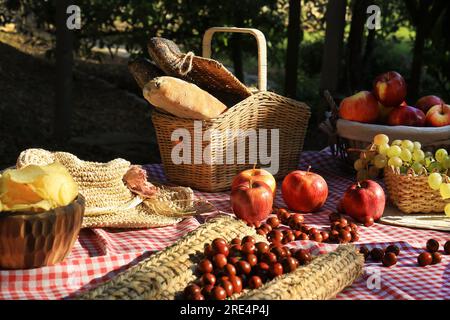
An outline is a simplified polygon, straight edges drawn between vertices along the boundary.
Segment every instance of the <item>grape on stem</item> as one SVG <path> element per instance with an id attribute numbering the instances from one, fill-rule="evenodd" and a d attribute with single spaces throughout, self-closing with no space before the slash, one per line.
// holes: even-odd
<path id="1" fill-rule="evenodd" d="M 435 161 L 433 163 L 432 161 L 428 167 L 428 171 L 431 172 L 440 172 L 442 170 L 442 166 L 439 162 Z"/>
<path id="2" fill-rule="evenodd" d="M 430 187 L 434 190 L 439 190 L 442 183 L 442 176 L 438 173 L 431 173 L 428 177 L 428 183 Z"/>
<path id="3" fill-rule="evenodd" d="M 386 155 L 388 150 L 389 150 L 390 147 L 389 144 L 385 143 L 387 144 L 382 144 L 378 146 L 378 150 L 379 154 Z"/>
<path id="4" fill-rule="evenodd" d="M 449 199 L 450 197 L 450 183 L 442 183 L 440 186 L 440 193 L 443 199 Z"/>
<path id="5" fill-rule="evenodd" d="M 411 161 L 412 157 L 411 151 L 409 149 L 403 148 L 402 148 L 401 152 L 400 157 L 403 161 L 407 162 Z"/>
<path id="6" fill-rule="evenodd" d="M 442 165 L 444 169 L 450 169 L 450 156 L 447 156 L 445 160 L 443 161 Z"/>
<path id="7" fill-rule="evenodd" d="M 416 141 L 414 143 L 413 141 L 414 149 L 416 150 L 420 150 L 422 147 L 420 142 Z"/>
<path id="8" fill-rule="evenodd" d="M 374 137 L 373 141 L 375 145 L 379 146 L 383 144 L 388 144 L 389 141 L 389 137 L 387 135 L 383 134 L 378 134 Z"/>
<path id="9" fill-rule="evenodd" d="M 402 150 L 401 149 L 398 145 L 392 145 L 387 151 L 387 153 L 388 157 L 393 158 L 391 157 L 396 157 L 400 156 Z"/>
<path id="10" fill-rule="evenodd" d="M 373 161 L 376 168 L 381 169 L 385 167 L 387 163 L 387 159 L 385 155 L 379 154 L 377 155 L 376 155 Z"/>
<path id="11" fill-rule="evenodd" d="M 412 157 L 414 161 L 419 162 L 423 161 L 425 157 L 425 153 L 421 150 L 419 149 L 415 149 L 412 154 Z"/>
<path id="12" fill-rule="evenodd" d="M 391 166 L 397 167 L 401 167 L 403 163 L 401 159 L 401 158 L 397 157 L 399 156 L 395 156 L 391 158 L 390 158 L 388 162 L 388 165 Z"/>
<path id="13" fill-rule="evenodd" d="M 411 167 L 417 175 L 418 174 L 422 174 L 424 169 L 423 165 L 422 164 L 418 162 L 414 162 L 411 166 Z"/>
<path id="14" fill-rule="evenodd" d="M 450 203 L 448 204 L 446 204 L 445 209 L 445 214 L 450 217 Z"/>
<path id="15" fill-rule="evenodd" d="M 412 141 L 408 140 L 403 140 L 401 143 L 401 147 L 410 151 L 413 151 L 414 147 L 414 143 Z"/>
<path id="16" fill-rule="evenodd" d="M 447 156 L 448 156 L 448 153 L 445 149 L 441 148 L 437 150 L 435 154 L 435 159 L 439 162 L 441 163 L 445 161 Z"/>
<path id="17" fill-rule="evenodd" d="M 354 163 L 354 167 L 356 171 L 363 170 L 361 169 L 365 169 L 366 165 L 366 162 L 365 161 L 361 159 L 357 159 Z"/>

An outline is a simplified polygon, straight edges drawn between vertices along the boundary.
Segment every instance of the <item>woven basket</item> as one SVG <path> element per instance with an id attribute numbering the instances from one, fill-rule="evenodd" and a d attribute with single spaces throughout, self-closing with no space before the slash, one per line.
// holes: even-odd
<path id="1" fill-rule="evenodd" d="M 446 204 L 450 203 L 450 199 L 444 200 L 441 196 L 439 190 L 433 190 L 428 186 L 427 175 L 416 176 L 412 174 L 400 174 L 391 168 L 386 168 L 384 172 L 384 179 L 389 198 L 393 204 L 397 206 L 399 210 L 405 213 L 422 213 L 443 212 Z"/>
<path id="2" fill-rule="evenodd" d="M 255 160 L 249 156 L 249 145 L 247 137 L 244 152 L 238 152 L 239 131 L 254 130 L 258 141 L 256 150 L 260 151 L 261 147 L 259 136 L 263 135 L 268 138 L 267 147 L 267 154 L 272 157 L 277 156 L 279 165 L 275 178 L 282 178 L 290 171 L 296 169 L 302 149 L 310 115 L 310 109 L 306 104 L 266 91 L 266 52 L 265 39 L 262 33 L 256 29 L 234 28 L 210 28 L 205 34 L 203 44 L 203 56 L 209 57 L 211 52 L 210 44 L 212 33 L 217 32 L 242 32 L 254 35 L 258 44 L 258 86 L 260 91 L 252 95 L 229 109 L 217 118 L 204 121 L 194 121 L 173 116 L 157 110 L 153 110 L 152 119 L 156 131 L 160 152 L 166 175 L 171 182 L 204 191 L 215 192 L 229 189 L 233 177 L 241 171 L 252 167 L 255 163 L 261 166 L 268 163 L 261 163 L 259 155 Z M 175 164 L 172 159 L 172 149 L 178 143 L 190 143 L 186 141 L 172 141 L 172 135 L 175 129 L 182 129 L 191 134 L 191 163 Z M 279 129 L 278 153 L 270 148 L 272 136 L 269 129 Z M 203 138 L 202 149 L 195 148 L 195 140 Z M 210 130 L 214 130 L 210 141 L 205 141 L 205 135 Z M 233 150 L 233 161 L 226 161 L 229 150 Z M 201 123 L 201 129 L 193 130 Z M 259 130 L 267 128 L 267 132 Z"/>

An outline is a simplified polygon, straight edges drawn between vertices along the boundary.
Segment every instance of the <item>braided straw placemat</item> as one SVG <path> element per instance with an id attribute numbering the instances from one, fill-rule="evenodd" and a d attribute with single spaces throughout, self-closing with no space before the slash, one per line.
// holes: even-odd
<path id="1" fill-rule="evenodd" d="M 206 205 L 203 201 L 194 201 L 194 193 L 190 188 L 182 187 L 157 187 L 156 195 L 151 199 L 143 200 L 130 191 L 122 180 L 132 164 L 124 159 L 116 159 L 106 163 L 84 161 L 69 153 L 63 152 L 52 152 L 42 149 L 27 149 L 21 153 L 15 165 L 20 168 L 30 164 L 45 165 L 57 161 L 66 167 L 79 187 L 79 192 L 86 198 L 86 208 L 82 228 L 95 227 L 140 228 L 160 227 L 175 224 L 181 221 L 185 216 L 215 211 L 214 207 Z"/>
<path id="2" fill-rule="evenodd" d="M 226 215 L 213 218 L 181 238 L 174 244 L 142 261 L 113 279 L 88 292 L 81 294 L 78 299 L 176 299 L 190 281 L 196 280 L 195 271 L 196 265 L 202 258 L 205 243 L 209 243 L 219 237 L 229 241 L 236 237 L 241 238 L 246 235 L 251 235 L 259 241 L 268 242 L 265 238 L 256 234 L 255 229 L 247 226 L 244 222 Z"/>
<path id="3" fill-rule="evenodd" d="M 351 285 L 363 272 L 364 258 L 358 251 L 354 245 L 341 245 L 335 251 L 325 254 L 320 255 L 314 259 L 311 263 L 305 266 L 297 268 L 294 272 L 285 274 L 274 280 L 268 282 L 261 287 L 255 290 L 248 290 L 237 299 L 254 300 L 314 300 L 319 300 L 332 299 L 345 288 Z"/>
<path id="4" fill-rule="evenodd" d="M 182 291 L 192 281 L 196 279 L 195 271 L 196 265 L 203 257 L 204 244 L 209 243 L 217 237 L 221 237 L 228 241 L 235 237 L 241 238 L 246 235 L 254 236 L 259 241 L 268 242 L 265 238 L 256 234 L 254 228 L 250 228 L 242 221 L 229 216 L 220 216 L 212 219 L 186 235 L 170 247 L 153 255 L 106 283 L 78 296 L 77 299 L 174 299 L 181 298 Z M 274 280 L 270 281 L 258 290 L 247 290 L 239 296 L 234 296 L 233 299 L 331 299 L 344 288 L 352 284 L 355 279 L 362 273 L 364 262 L 363 256 L 357 252 L 356 246 L 350 245 L 342 245 L 334 252 L 322 255 L 316 258 L 308 265 Z"/>

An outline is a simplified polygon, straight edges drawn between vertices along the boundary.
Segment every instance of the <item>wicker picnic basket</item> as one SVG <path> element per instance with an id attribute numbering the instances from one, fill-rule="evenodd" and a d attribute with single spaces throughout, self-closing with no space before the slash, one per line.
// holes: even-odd
<path id="1" fill-rule="evenodd" d="M 252 235 L 258 241 L 268 242 L 265 238 L 256 234 L 255 229 L 247 226 L 243 221 L 230 216 L 222 215 L 212 219 L 186 235 L 169 247 L 149 257 L 105 283 L 81 293 L 73 298 L 82 299 L 146 299 L 155 300 L 180 299 L 184 289 L 188 284 L 196 279 L 196 265 L 203 257 L 204 244 L 209 243 L 215 238 L 220 237 L 228 241 L 236 237 L 241 238 L 247 235 Z M 354 245 L 341 245 L 335 251 L 315 257 L 310 264 L 298 268 L 293 272 L 272 280 L 256 290 L 245 290 L 240 294 L 233 295 L 230 299 L 249 299 L 253 300 L 266 299 L 332 299 L 345 288 L 351 285 L 363 272 L 364 260 L 363 256 Z"/>
<path id="2" fill-rule="evenodd" d="M 450 203 L 450 199 L 444 200 L 440 194 L 439 190 L 434 190 L 430 188 L 428 184 L 427 175 L 421 175 L 419 176 L 412 173 L 402 174 L 392 168 L 386 168 L 384 172 L 384 180 L 390 201 L 400 210 L 405 213 L 424 213 L 443 212 L 446 204 Z"/>
<path id="3" fill-rule="evenodd" d="M 259 30 L 243 28 L 210 28 L 205 33 L 203 40 L 203 56 L 209 58 L 211 54 L 211 37 L 216 32 L 231 32 L 250 33 L 256 38 L 258 46 L 258 91 L 229 109 L 217 118 L 203 121 L 180 118 L 157 110 L 153 110 L 152 119 L 156 132 L 162 161 L 166 175 L 171 182 L 209 192 L 215 192 L 229 189 L 233 177 L 243 170 L 250 168 L 255 164 L 266 165 L 259 157 L 255 158 L 250 155 L 249 138 L 245 140 L 245 151 L 240 150 L 238 143 L 242 132 L 255 132 L 257 138 L 258 150 L 265 147 L 259 138 L 263 135 L 268 138 L 267 147 L 271 146 L 271 140 L 275 137 L 270 133 L 270 129 L 277 129 L 279 134 L 279 143 L 266 154 L 277 158 L 279 165 L 275 178 L 281 178 L 297 167 L 302 149 L 310 115 L 310 109 L 306 104 L 266 91 L 267 76 L 266 51 L 265 37 Z M 172 150 L 177 143 L 190 143 L 191 163 L 174 164 L 172 157 Z M 190 133 L 191 141 L 172 141 L 172 134 L 178 128 Z M 226 161 L 227 157 L 232 149 L 233 161 Z M 194 145 L 202 138 L 201 149 Z"/>

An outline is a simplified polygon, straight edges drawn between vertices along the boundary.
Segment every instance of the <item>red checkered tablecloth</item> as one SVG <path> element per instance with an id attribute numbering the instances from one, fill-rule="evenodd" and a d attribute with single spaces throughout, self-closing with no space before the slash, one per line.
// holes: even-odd
<path id="1" fill-rule="evenodd" d="M 202 219 L 189 218 L 176 225 L 157 229 L 127 230 L 87 229 L 82 231 L 69 257 L 62 263 L 52 266 L 28 270 L 0 270 L 0 299 L 57 299 L 68 298 L 79 292 L 90 288 L 115 276 L 153 253 L 173 243 L 181 236 L 194 229 L 201 223 Z M 360 227 L 360 239 L 358 243 L 363 244 L 370 248 L 397 244 L 401 250 L 398 263 L 394 267 L 386 268 L 377 263 L 367 262 L 363 276 L 336 297 L 340 299 L 450 299 L 450 256 L 443 255 L 442 263 L 433 266 L 419 267 L 416 261 L 417 256 L 424 248 L 425 242 L 430 238 L 437 239 L 442 246 L 450 237 L 449 233 L 405 228 L 376 224 L 370 228 Z M 327 214 L 336 207 L 336 203 L 352 180 L 352 174 L 346 171 L 344 166 L 327 151 L 319 152 L 304 152 L 298 168 L 305 169 L 311 164 L 312 170 L 320 174 L 327 180 L 329 188 L 329 197 L 322 211 L 318 213 L 304 215 L 306 223 L 319 228 L 329 227 Z M 229 193 L 210 193 L 196 192 L 197 196 L 207 199 L 224 212 L 229 212 Z M 315 253 L 325 252 L 334 249 L 336 245 L 328 244 L 320 244 L 310 241 L 295 241 L 290 246 L 307 246 Z M 162 181 L 166 181 L 161 165 L 148 165 L 147 168 L 152 178 Z M 284 207 L 279 189 L 276 204 Z"/>

